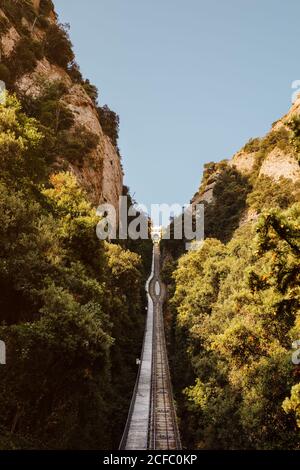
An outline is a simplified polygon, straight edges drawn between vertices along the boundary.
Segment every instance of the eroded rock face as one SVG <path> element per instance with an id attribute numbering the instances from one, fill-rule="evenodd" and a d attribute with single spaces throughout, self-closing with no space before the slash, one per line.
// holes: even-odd
<path id="1" fill-rule="evenodd" d="M 242 150 L 238 152 L 233 156 L 233 158 L 227 163 L 231 166 L 235 166 L 236 169 L 240 172 L 244 174 L 250 173 L 252 170 L 255 162 L 255 158 L 256 152 L 254 152 L 248 153 Z"/>
<path id="2" fill-rule="evenodd" d="M 69 88 L 72 87 L 72 82 L 69 76 L 63 69 L 58 66 L 54 64 L 50 64 L 48 60 L 44 58 L 38 62 L 33 72 L 24 75 L 18 79 L 15 85 L 18 90 L 23 93 L 31 96 L 35 97 L 39 96 L 42 92 L 46 81 L 51 82 L 59 81 L 65 83 Z"/>
<path id="3" fill-rule="evenodd" d="M 269 136 L 272 143 L 272 133 L 278 132 L 279 138 L 279 143 L 263 147 L 264 143 L 263 139 L 250 142 L 233 156 L 230 160 L 226 161 L 227 165 L 234 168 L 240 173 L 248 178 L 253 182 L 255 179 L 266 176 L 276 182 L 283 178 L 290 180 L 294 183 L 299 183 L 300 179 L 300 168 L 295 151 L 289 140 L 289 135 L 282 131 L 286 130 L 290 131 L 288 124 L 291 119 L 296 116 L 300 116 L 300 96 L 286 115 L 273 124 Z M 217 169 L 215 173 L 209 177 L 205 186 L 201 185 L 200 189 L 195 195 L 192 200 L 192 204 L 197 204 L 205 201 L 207 204 L 215 204 L 214 190 L 217 176 Z M 240 226 L 257 220 L 258 215 L 256 211 L 251 208 L 246 208 L 240 219 Z M 286 145 L 284 140 L 280 140 L 280 135 L 287 136 Z M 215 178 L 214 182 L 210 181 Z"/>
<path id="4" fill-rule="evenodd" d="M 298 97 L 292 105 L 287 114 L 286 114 L 274 124 L 273 129 L 277 130 L 281 127 L 286 125 L 286 124 L 292 117 L 296 116 L 300 116 L 300 94 Z"/>
<path id="5" fill-rule="evenodd" d="M 15 45 L 18 41 L 20 38 L 20 36 L 12 24 L 9 29 L 5 34 L 0 37 L 0 46 L 1 54 L 2 54 L 7 57 L 10 55 L 13 50 Z M 0 9 L 0 18 L 3 17 L 7 20 L 7 18 L 4 12 Z"/>
<path id="6" fill-rule="evenodd" d="M 102 195 L 101 200 L 106 201 L 113 204 L 117 211 L 118 212 L 119 197 L 122 193 L 123 185 L 123 171 L 120 164 L 120 160 L 110 140 L 107 136 L 104 136 L 104 157 L 103 162 Z"/>
<path id="7" fill-rule="evenodd" d="M 98 117 L 97 111 L 96 110 L 91 99 L 87 94 L 81 85 L 76 84 L 71 86 L 69 92 L 63 96 L 63 101 L 72 112 L 74 116 L 76 124 L 83 126 L 91 132 L 98 134 L 102 138 L 103 134 Z"/>
<path id="8" fill-rule="evenodd" d="M 20 37 L 18 33 L 14 27 L 11 27 L 7 32 L 1 39 L 1 48 L 3 55 L 8 57 L 11 53 L 13 50 L 15 45 L 18 41 Z"/>
<path id="9" fill-rule="evenodd" d="M 60 155 L 56 166 L 63 165 L 76 174 L 78 180 L 86 190 L 92 203 L 96 206 L 103 202 L 112 203 L 118 210 L 118 200 L 123 188 L 123 173 L 118 151 L 114 146 L 108 136 L 104 134 L 100 124 L 96 107 L 92 100 L 81 85 L 73 82 L 68 73 L 58 65 L 51 63 L 44 57 L 37 64 L 34 70 L 20 77 L 15 84 L 15 88 L 23 94 L 36 98 L 42 93 L 46 83 L 63 82 L 69 91 L 62 97 L 62 101 L 72 112 L 74 116 L 74 128 L 69 131 L 75 133 L 78 126 L 87 131 L 97 135 L 99 143 L 95 149 L 83 156 L 80 166 L 67 162 L 64 155 Z M 12 23 L 6 34 L 0 39 L 2 52 L 6 56 L 10 55 L 20 38 L 19 34 Z M 32 37 L 36 40 L 41 39 L 46 32 L 36 27 L 32 30 Z M 58 21 L 55 12 L 51 12 L 48 18 L 50 22 Z M 40 0 L 36 0 L 32 2 L 37 12 L 39 11 Z M 0 14 L 5 16 L 1 9 Z"/>
<path id="10" fill-rule="evenodd" d="M 216 181 L 206 186 L 204 190 L 201 194 L 196 194 L 192 200 L 192 205 L 196 205 L 204 202 L 211 203 L 214 201 L 214 188 L 216 184 Z"/>
<path id="11" fill-rule="evenodd" d="M 295 157 L 291 155 L 276 147 L 270 152 L 264 160 L 260 169 L 259 176 L 263 175 L 271 177 L 273 180 L 278 181 L 282 177 L 290 179 L 295 182 L 300 180 L 300 169 Z"/>

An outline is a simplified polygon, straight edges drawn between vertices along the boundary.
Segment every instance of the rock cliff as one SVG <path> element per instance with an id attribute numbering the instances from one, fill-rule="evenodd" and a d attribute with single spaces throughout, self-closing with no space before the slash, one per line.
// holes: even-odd
<path id="1" fill-rule="evenodd" d="M 73 125 L 67 132 L 75 133 L 78 128 L 92 134 L 97 137 L 97 145 L 87 150 L 83 154 L 79 164 L 66 158 L 63 152 L 57 157 L 57 163 L 76 174 L 78 179 L 86 190 L 90 199 L 94 205 L 104 202 L 112 203 L 117 209 L 119 197 L 122 193 L 123 183 L 123 172 L 116 140 L 110 137 L 100 122 L 97 100 L 93 96 L 95 91 L 88 81 L 83 79 L 73 56 L 56 60 L 55 54 L 49 53 L 49 47 L 63 49 L 59 41 L 68 40 L 64 29 L 58 22 L 53 3 L 48 0 L 25 0 L 18 2 L 11 0 L 0 0 L 0 49 L 1 53 L 0 72 L 0 79 L 7 83 L 7 87 L 22 97 L 30 97 L 35 99 L 42 95 L 46 84 L 61 83 L 65 84 L 66 90 L 60 98 L 61 103 L 73 113 Z M 49 43 L 49 35 L 53 33 L 58 35 L 57 44 Z M 70 46 L 63 42 L 62 46 L 66 47 L 66 54 L 72 54 Z M 17 69 L 18 73 L 11 69 Z M 49 33 L 51 27 L 53 31 Z"/>
<path id="2" fill-rule="evenodd" d="M 300 97 L 292 106 L 288 113 L 275 123 L 265 137 L 252 139 L 230 159 L 217 163 L 210 163 L 205 166 L 204 173 L 201 185 L 191 201 L 194 205 L 202 202 L 206 203 L 207 224 L 212 225 L 210 220 L 214 220 L 214 228 L 208 231 L 207 236 L 216 236 L 216 227 L 220 221 L 222 212 L 226 212 L 228 217 L 233 217 L 235 221 L 224 240 L 228 239 L 233 229 L 252 221 L 256 221 L 259 213 L 271 202 L 276 206 L 288 201 L 289 196 L 299 201 L 300 169 L 299 163 L 300 137 Z M 218 227 L 218 236 L 223 237 Z M 235 203 L 239 199 L 239 204 Z"/>

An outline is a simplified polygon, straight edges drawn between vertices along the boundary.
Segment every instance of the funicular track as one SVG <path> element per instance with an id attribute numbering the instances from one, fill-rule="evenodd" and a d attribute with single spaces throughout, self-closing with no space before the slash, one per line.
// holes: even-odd
<path id="1" fill-rule="evenodd" d="M 160 253 L 159 246 L 156 242 L 153 247 L 152 273 L 146 284 L 146 289 L 148 297 L 148 311 L 140 365 L 124 432 L 120 445 L 120 449 L 129 450 L 145 449 L 160 450 L 172 450 L 181 449 L 181 444 L 174 404 L 166 345 L 162 310 L 165 290 L 159 276 L 160 266 Z"/>

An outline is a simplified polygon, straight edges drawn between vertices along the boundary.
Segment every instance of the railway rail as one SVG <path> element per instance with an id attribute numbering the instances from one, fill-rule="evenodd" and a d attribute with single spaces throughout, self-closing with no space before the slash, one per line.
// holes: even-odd
<path id="1" fill-rule="evenodd" d="M 146 284 L 146 288 L 148 299 L 148 310 L 140 365 L 124 432 L 119 448 L 126 450 L 176 450 L 181 449 L 181 443 L 173 397 L 165 337 L 163 317 L 163 305 L 165 293 L 165 289 L 160 279 L 160 252 L 158 243 L 154 243 L 153 250 L 152 269 L 151 274 Z"/>

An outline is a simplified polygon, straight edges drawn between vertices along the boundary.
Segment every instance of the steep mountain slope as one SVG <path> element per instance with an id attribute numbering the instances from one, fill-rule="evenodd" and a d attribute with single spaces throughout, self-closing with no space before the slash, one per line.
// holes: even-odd
<path id="1" fill-rule="evenodd" d="M 50 0 L 16 1 L 0 0 L 0 49 L 1 53 L 0 76 L 10 90 L 15 91 L 22 101 L 29 97 L 35 100 L 43 96 L 51 84 L 62 87 L 59 95 L 60 104 L 72 113 L 72 122 L 62 130 L 68 131 L 68 136 L 64 135 L 65 145 L 69 144 L 73 153 L 77 149 L 78 156 L 68 156 L 60 148 L 57 152 L 56 163 L 75 173 L 80 183 L 87 192 L 93 204 L 97 205 L 102 202 L 109 202 L 118 208 L 118 199 L 122 192 L 123 176 L 115 135 L 118 130 L 118 119 L 107 107 L 101 108 L 97 105 L 97 92 L 88 80 L 83 79 L 75 62 L 74 57 L 65 27 L 58 24 L 53 4 Z M 74 137 L 79 132 L 86 135 L 86 146 L 79 149 Z M 44 123 L 51 126 L 51 118 L 55 119 L 54 115 L 48 115 L 49 120 Z"/>
<path id="2" fill-rule="evenodd" d="M 7 362 L 0 370 L 0 449 L 102 449 L 117 448 L 122 434 L 136 374 L 135 359 L 139 352 L 142 339 L 145 307 L 144 289 L 145 264 L 139 253 L 149 252 L 149 246 L 132 242 L 109 244 L 98 240 L 96 233 L 97 217 L 96 206 L 105 200 L 116 206 L 122 190 L 122 171 L 117 143 L 119 118 L 107 107 L 97 106 L 97 90 L 88 81 L 83 79 L 76 64 L 66 29 L 58 24 L 52 1 L 0 0 L 0 40 L 1 48 L 0 79 L 4 80 L 9 92 L 0 105 L 0 338 L 6 344 Z"/>
<path id="3" fill-rule="evenodd" d="M 300 339 L 300 306 L 299 277 L 300 250 L 299 237 L 300 212 L 299 197 L 300 171 L 299 167 L 300 143 L 300 100 L 297 100 L 287 115 L 274 124 L 270 132 L 263 139 L 252 139 L 231 160 L 206 164 L 202 183 L 192 202 L 205 204 L 205 242 L 200 250 L 183 255 L 184 245 L 177 241 L 164 241 L 165 264 L 163 268 L 164 278 L 168 285 L 169 299 L 166 309 L 172 367 L 184 443 L 188 448 L 225 449 L 298 449 L 300 444 L 299 416 L 300 398 L 299 365 L 293 362 L 292 343 Z"/>
<path id="4" fill-rule="evenodd" d="M 208 163 L 205 167 L 203 179 L 199 190 L 192 199 L 192 203 L 195 204 L 203 202 L 206 206 L 206 236 L 215 236 L 223 241 L 228 241 L 237 227 L 249 220 L 256 220 L 258 215 L 262 210 L 272 206 L 285 208 L 292 200 L 296 201 L 299 197 L 300 177 L 299 154 L 300 108 L 300 99 L 298 99 L 292 107 L 289 113 L 275 123 L 269 133 L 263 138 L 250 139 L 248 143 L 229 160 L 225 160 L 219 163 Z M 268 198 L 264 197 L 264 187 L 268 194 Z M 284 194 L 286 198 L 284 203 Z"/>

